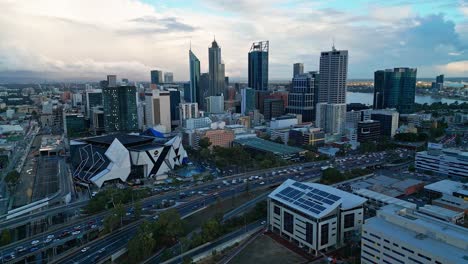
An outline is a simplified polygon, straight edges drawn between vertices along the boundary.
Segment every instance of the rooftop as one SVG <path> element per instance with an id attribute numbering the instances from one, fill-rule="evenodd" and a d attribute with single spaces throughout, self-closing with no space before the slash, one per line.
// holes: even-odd
<path id="1" fill-rule="evenodd" d="M 431 253 L 453 263 L 466 263 L 468 248 L 468 229 L 457 226 L 451 223 L 438 220 L 432 217 L 418 214 L 412 214 L 410 209 L 405 209 L 396 205 L 389 205 L 384 207 L 378 212 L 378 216 L 366 220 L 365 225 L 393 240 L 400 241 L 402 247 L 406 244 L 410 246 L 416 246 L 427 252 Z"/>
<path id="2" fill-rule="evenodd" d="M 431 205 L 427 205 L 423 206 L 418 209 L 419 212 L 428 214 L 433 216 L 447 219 L 447 220 L 464 214 L 464 212 L 458 212 L 447 209 L 439 206 Z"/>
<path id="3" fill-rule="evenodd" d="M 388 204 L 394 204 L 407 208 L 411 208 L 416 209 L 417 205 L 413 203 L 408 202 L 404 200 L 399 199 L 383 194 L 367 189 L 359 189 L 357 190 L 353 190 L 353 193 L 367 198 L 372 199 Z"/>
<path id="4" fill-rule="evenodd" d="M 367 199 L 361 197 L 326 185 L 305 182 L 303 183 L 288 179 L 271 193 L 270 193 L 269 198 L 276 200 L 288 206 L 304 213 L 318 219 L 326 216 L 339 207 L 343 210 L 351 209 L 360 206 L 365 203 Z"/>
<path id="5" fill-rule="evenodd" d="M 453 195 L 453 193 L 463 189 L 463 183 L 449 180 L 442 180 L 425 186 L 424 189 L 442 193 L 443 194 Z"/>
<path id="6" fill-rule="evenodd" d="M 110 146 L 114 140 L 114 139 L 118 139 L 125 147 L 129 147 L 134 146 L 151 143 L 154 139 L 153 137 L 143 136 L 138 135 L 120 134 L 111 134 L 113 135 L 108 135 L 86 138 L 82 139 L 79 141 L 84 141 L 90 144 L 93 144 L 106 145 Z"/>
<path id="7" fill-rule="evenodd" d="M 262 151 L 269 152 L 271 152 L 277 155 L 289 155 L 298 154 L 305 151 L 305 150 L 300 148 L 288 146 L 289 145 L 280 144 L 255 137 L 251 137 L 249 138 L 244 138 L 236 139 L 235 142 L 243 146 L 245 146 Z"/>

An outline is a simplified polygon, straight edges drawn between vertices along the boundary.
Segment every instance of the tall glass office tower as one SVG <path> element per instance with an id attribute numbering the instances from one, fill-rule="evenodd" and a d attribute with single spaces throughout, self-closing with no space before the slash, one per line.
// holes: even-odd
<path id="1" fill-rule="evenodd" d="M 269 41 L 260 41 L 252 44 L 251 48 L 248 54 L 248 86 L 256 90 L 260 90 L 264 91 L 268 90 L 268 63 L 269 45 Z"/>
<path id="2" fill-rule="evenodd" d="M 189 52 L 189 56 L 190 78 L 190 83 L 189 96 L 185 96 L 190 100 L 188 101 L 194 103 L 199 101 L 200 95 L 199 96 L 200 91 L 199 84 L 200 86 L 199 80 L 200 82 L 200 61 L 192 51 L 190 48 Z"/>
<path id="3" fill-rule="evenodd" d="M 121 132 L 138 131 L 137 99 L 136 86 L 118 86 L 116 87 L 105 87 L 102 92 L 104 115 L 104 124 L 106 132 Z"/>
<path id="4" fill-rule="evenodd" d="M 374 109 L 396 108 L 399 113 L 405 114 L 414 112 L 416 81 L 417 69 L 413 68 L 395 68 L 393 69 L 381 70 L 374 72 Z"/>
<path id="5" fill-rule="evenodd" d="M 224 65 L 221 58 L 221 49 L 216 41 L 217 40 L 213 40 L 212 45 L 209 49 L 209 85 L 208 96 L 216 96 L 224 93 L 225 83 L 225 70 Z"/>

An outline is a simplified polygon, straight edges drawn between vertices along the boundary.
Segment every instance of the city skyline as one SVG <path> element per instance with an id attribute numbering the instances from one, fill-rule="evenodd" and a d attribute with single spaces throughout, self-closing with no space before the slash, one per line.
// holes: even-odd
<path id="1" fill-rule="evenodd" d="M 175 1 L 164 3 L 155 0 L 135 1 L 118 0 L 110 2 L 104 1 L 47 1 L 0 1 L 0 7 L 10 15 L 0 19 L 0 28 L 3 34 L 0 49 L 0 79 L 13 79 L 30 78 L 55 80 L 95 80 L 104 74 L 113 74 L 139 81 L 148 80 L 147 71 L 155 69 L 174 73 L 175 81 L 189 81 L 189 68 L 185 55 L 191 42 L 194 53 L 200 56 L 201 72 L 208 72 L 208 55 L 206 51 L 214 35 L 222 47 L 226 73 L 231 79 L 247 79 L 246 51 L 252 42 L 262 39 L 270 40 L 269 80 L 290 80 L 292 63 L 301 62 L 307 66 L 305 71 L 317 70 L 320 51 L 329 49 L 334 41 L 337 48 L 348 50 L 353 54 L 350 58 L 349 79 L 371 78 L 375 69 L 401 67 L 418 68 L 421 77 L 431 77 L 442 73 L 449 77 L 468 76 L 468 66 L 468 5 L 466 1 L 399 3 L 378 2 L 369 4 L 362 0 L 351 4 L 344 1 L 335 1 L 331 3 L 304 3 L 300 1 L 275 1 L 268 5 L 258 1 L 205 1 L 197 2 Z M 264 21 L 253 26 L 248 22 L 255 15 Z M 374 54 L 382 54 L 385 60 L 376 58 Z"/>

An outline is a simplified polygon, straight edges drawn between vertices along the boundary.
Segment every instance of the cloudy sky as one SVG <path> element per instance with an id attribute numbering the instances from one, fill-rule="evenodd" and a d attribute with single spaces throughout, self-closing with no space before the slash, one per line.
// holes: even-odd
<path id="1" fill-rule="evenodd" d="M 334 39 L 336 48 L 349 50 L 349 78 L 371 78 L 374 70 L 399 66 L 418 67 L 418 77 L 432 77 L 440 73 L 455 77 L 468 76 L 468 0 L 387 0 L 383 1 L 345 0 L 325 1 L 303 0 L 169 0 L 165 1 L 151 0 L 0 0 L 0 78 L 8 79 L 34 78 L 64 80 L 101 80 L 109 73 L 137 81 L 149 80 L 149 69 L 160 69 L 173 72 L 176 81 L 188 80 L 188 50 L 191 41 L 192 49 L 201 61 L 202 71 L 207 71 L 208 48 L 214 36 L 221 47 L 227 75 L 234 79 L 245 79 L 247 75 L 247 53 L 253 41 L 270 40 L 270 79 L 289 79 L 292 74 L 292 63 L 303 62 L 306 70 L 317 70 L 320 51 L 329 50 Z"/>

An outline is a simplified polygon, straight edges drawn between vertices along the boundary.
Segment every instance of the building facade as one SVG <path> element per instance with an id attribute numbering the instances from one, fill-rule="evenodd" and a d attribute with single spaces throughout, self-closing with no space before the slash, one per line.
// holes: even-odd
<path id="1" fill-rule="evenodd" d="M 151 76 L 151 84 L 155 84 L 158 85 L 163 84 L 163 72 L 159 70 L 153 70 L 150 72 Z"/>
<path id="2" fill-rule="evenodd" d="M 164 74 L 164 83 L 172 83 L 174 82 L 173 73 L 171 72 L 167 72 L 165 73 Z"/>
<path id="3" fill-rule="evenodd" d="M 466 262 L 466 253 L 468 250 L 468 233 L 467 229 L 435 218 L 414 209 L 405 208 L 397 205 L 387 205 L 377 212 L 377 216 L 366 220 L 366 223 L 362 226 L 361 249 L 361 263 L 366 264 L 371 264 L 384 263 L 388 264 L 399 263 L 414 263 L 421 264 L 425 263 L 448 264 L 462 263 Z"/>
<path id="4" fill-rule="evenodd" d="M 199 103 L 201 98 L 200 92 L 200 61 L 192 51 L 193 50 L 189 50 L 189 56 L 190 78 L 190 86 L 189 93 L 188 91 L 189 96 L 185 96 L 187 102 L 195 103 L 195 102 Z"/>
<path id="5" fill-rule="evenodd" d="M 413 68 L 395 68 L 393 69 L 381 70 L 374 72 L 374 109 L 395 108 L 401 114 L 405 114 L 414 113 L 415 101 L 416 81 L 417 69 Z"/>
<path id="6" fill-rule="evenodd" d="M 367 121 L 362 121 L 358 122 L 357 129 L 357 141 L 360 142 L 377 141 L 379 140 L 381 136 L 380 132 L 381 130 L 380 123 L 379 121 L 371 120 L 365 120 Z"/>
<path id="7" fill-rule="evenodd" d="M 180 103 L 179 106 L 179 113 L 180 119 L 182 122 L 187 119 L 198 118 L 199 116 L 198 107 L 198 103 Z"/>
<path id="8" fill-rule="evenodd" d="M 265 99 L 264 102 L 264 116 L 265 120 L 271 120 L 272 118 L 276 118 L 281 116 L 283 115 L 285 111 L 284 107 L 284 103 L 282 99 Z"/>
<path id="9" fill-rule="evenodd" d="M 288 97 L 288 101 L 287 112 L 289 113 L 298 114 L 302 115 L 303 122 L 310 122 L 315 121 L 315 116 L 316 112 L 315 110 L 317 102 L 317 95 L 319 80 L 319 74 L 316 72 L 305 73 L 307 74 L 296 75 L 292 80 L 292 87 L 289 93 Z"/>
<path id="10" fill-rule="evenodd" d="M 225 87 L 225 66 L 222 61 L 221 54 L 221 49 L 215 39 L 209 49 L 209 85 L 208 96 L 218 96 L 224 93 Z"/>
<path id="11" fill-rule="evenodd" d="M 248 86 L 256 90 L 268 90 L 268 65 L 269 45 L 269 41 L 260 41 L 252 44 L 251 48 L 248 54 Z"/>
<path id="12" fill-rule="evenodd" d="M 317 255 L 339 247 L 356 237 L 361 230 L 364 218 L 363 216 L 364 212 L 363 205 L 366 201 L 366 199 L 334 188 L 326 185 L 311 183 L 301 183 L 288 179 L 270 194 L 267 199 L 268 207 L 267 224 L 269 229 L 285 238 L 311 253 Z"/>
<path id="13" fill-rule="evenodd" d="M 294 63 L 293 66 L 293 78 L 299 75 L 300 75 L 304 74 L 304 64 L 302 63 Z"/>
<path id="14" fill-rule="evenodd" d="M 370 110 L 370 119 L 375 120 L 380 122 L 380 133 L 381 135 L 389 138 L 393 138 L 396 133 L 397 130 L 399 125 L 399 114 L 397 111 L 393 110 L 385 109 L 381 109 L 383 110 Z"/>
<path id="15" fill-rule="evenodd" d="M 162 132 L 171 132 L 171 108 L 170 91 L 152 90 L 145 93 L 145 124 L 146 128 L 152 128 L 160 125 Z"/>
<path id="16" fill-rule="evenodd" d="M 221 96 L 210 96 L 206 98 L 205 99 L 206 111 L 209 113 L 217 114 L 225 112 L 224 111 L 224 99 L 223 95 L 219 95 Z"/>
<path id="17" fill-rule="evenodd" d="M 256 94 L 254 89 L 247 87 L 241 89 L 241 113 L 244 115 L 248 115 L 249 112 L 254 110 L 255 108 L 255 100 Z"/>
<path id="18" fill-rule="evenodd" d="M 136 86 L 123 86 L 109 87 L 104 87 L 102 95 L 103 97 L 104 121 L 105 131 L 109 133 L 115 132 L 130 131 L 138 131 L 137 99 Z"/>
<path id="19" fill-rule="evenodd" d="M 426 151 L 416 152 L 415 162 L 415 166 L 417 170 L 424 171 L 429 171 L 441 175 L 445 175 L 450 177 L 468 179 L 468 152 L 464 152 L 459 150 L 451 149 L 430 149 L 430 148 Z"/>
<path id="20" fill-rule="evenodd" d="M 342 134 L 345 132 L 346 120 L 346 104 L 336 104 L 318 103 L 316 107 L 317 107 L 316 112 L 316 126 L 322 128 L 326 134 Z"/>

